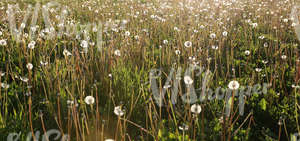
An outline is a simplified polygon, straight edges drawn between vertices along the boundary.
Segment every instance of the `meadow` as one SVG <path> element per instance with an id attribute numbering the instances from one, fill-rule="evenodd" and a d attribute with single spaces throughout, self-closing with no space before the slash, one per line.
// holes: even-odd
<path id="1" fill-rule="evenodd" d="M 210 141 L 300 141 L 300 94 L 299 90 L 300 68 L 299 46 L 300 36 L 300 2 L 291 0 L 128 0 L 0 0 L 0 141 L 50 141 L 55 140 L 70 141 Z"/>

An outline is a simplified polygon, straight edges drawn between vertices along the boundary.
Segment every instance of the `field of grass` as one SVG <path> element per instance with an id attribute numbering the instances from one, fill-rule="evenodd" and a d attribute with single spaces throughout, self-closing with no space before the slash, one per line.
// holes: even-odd
<path id="1" fill-rule="evenodd" d="M 300 137 L 300 93 L 299 89 L 300 69 L 299 45 L 300 35 L 300 3 L 290 0 L 126 0 L 0 0 L 0 141 L 27 141 L 31 140 L 110 141 L 190 141 L 297 141 Z"/>

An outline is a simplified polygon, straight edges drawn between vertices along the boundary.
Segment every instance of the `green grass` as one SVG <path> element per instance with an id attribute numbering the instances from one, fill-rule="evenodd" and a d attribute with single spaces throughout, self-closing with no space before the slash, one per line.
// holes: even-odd
<path id="1" fill-rule="evenodd" d="M 1 140 L 7 140 L 9 133 L 20 133 L 20 140 L 26 140 L 27 135 L 40 131 L 40 141 L 43 134 L 51 129 L 56 129 L 62 133 L 69 135 L 71 140 L 83 141 L 113 139 L 118 140 L 204 140 L 291 140 L 291 134 L 300 133 L 299 103 L 300 97 L 298 85 L 299 71 L 299 42 L 290 18 L 291 9 L 298 3 L 290 1 L 259 1 L 241 0 L 232 3 L 224 1 L 218 5 L 212 1 L 193 1 L 189 4 L 183 1 L 162 1 L 135 0 L 129 1 L 91 0 L 87 1 L 55 0 L 61 6 L 54 6 L 48 10 L 51 23 L 57 32 L 53 38 L 49 40 L 38 33 L 36 39 L 29 39 L 31 35 L 21 37 L 19 43 L 10 31 L 10 25 L 7 10 L 9 4 L 19 3 L 20 10 L 14 9 L 17 28 L 22 24 L 28 4 L 33 4 L 33 9 L 38 1 L 30 0 L 16 2 L 0 2 L 0 67 L 1 72 L 5 74 L 0 77 L 0 134 Z M 265 83 L 271 84 L 265 95 L 254 93 L 245 97 L 245 107 L 243 116 L 239 116 L 239 97 L 235 97 L 231 107 L 233 111 L 228 118 L 224 117 L 226 104 L 226 100 L 213 100 L 197 101 L 202 110 L 200 114 L 193 114 L 190 107 L 194 104 L 185 103 L 180 99 L 189 89 L 184 82 L 185 71 L 192 64 L 196 64 L 201 67 L 212 72 L 213 76 L 206 84 L 212 91 L 218 87 L 227 88 L 230 81 L 236 80 L 242 86 L 252 86 Z M 166 91 L 164 104 L 162 108 L 156 104 L 150 81 L 150 70 L 155 69 L 162 69 L 161 77 L 156 79 L 161 92 L 172 68 L 177 69 L 182 68 L 178 94 L 178 103 L 172 105 L 171 96 L 175 81 L 175 75 L 170 83 L 171 87 Z M 76 34 L 68 36 L 66 30 L 62 36 L 58 36 L 60 20 L 57 16 L 61 16 L 62 6 L 67 6 L 68 13 L 63 24 L 72 31 L 72 24 L 81 38 L 76 38 Z M 191 76 L 195 89 L 201 88 L 205 73 L 192 72 Z M 37 21 L 37 32 L 41 33 L 47 27 L 40 9 Z M 82 32 L 89 23 L 92 27 L 87 27 L 90 44 L 86 51 L 81 45 L 82 41 L 87 39 Z M 32 17 L 32 12 L 21 34 L 29 34 Z M 113 113 L 116 106 L 121 106 L 125 114 L 119 117 Z M 96 99 L 92 105 L 85 103 L 85 96 L 92 96 Z M 34 49 L 29 49 L 28 45 L 32 40 L 36 42 Z M 185 41 L 191 41 L 192 47 L 185 47 Z M 98 27 L 98 32 L 93 32 L 94 22 Z M 189 128 L 185 131 L 179 130 L 186 124 Z M 34 66 L 31 70 L 26 67 L 29 62 Z M 8 45 L 1 45 L 1 40 L 5 40 Z M 42 6 L 49 1 L 40 1 Z M 197 96 L 200 97 L 201 91 L 197 91 Z M 66 55 L 66 49 L 71 55 Z M 211 39 L 212 34 L 217 36 Z M 218 46 L 217 50 L 211 47 Z M 228 32 L 225 37 L 223 32 Z M 120 51 L 120 57 L 116 52 Z M 5 88 L 6 84 L 10 87 Z"/>

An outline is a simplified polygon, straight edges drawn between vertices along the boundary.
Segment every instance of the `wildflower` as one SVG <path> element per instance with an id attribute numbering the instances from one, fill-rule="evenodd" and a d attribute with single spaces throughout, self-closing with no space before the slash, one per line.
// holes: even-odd
<path id="1" fill-rule="evenodd" d="M 179 50 L 175 50 L 175 54 L 178 55 L 182 54 L 181 53 L 181 51 Z"/>
<path id="2" fill-rule="evenodd" d="M 211 33 L 210 36 L 210 38 L 214 39 L 215 37 L 216 39 L 216 34 L 215 33 Z"/>
<path id="3" fill-rule="evenodd" d="M 20 80 L 26 83 L 27 83 L 29 79 L 26 77 L 20 77 Z"/>
<path id="4" fill-rule="evenodd" d="M 300 86 L 298 85 L 292 84 L 292 88 L 300 88 Z"/>
<path id="5" fill-rule="evenodd" d="M 37 28 L 33 26 L 33 27 L 30 28 L 31 31 L 34 32 L 38 29 Z"/>
<path id="6" fill-rule="evenodd" d="M 278 122 L 279 127 L 280 126 L 282 125 L 282 121 L 280 119 Z"/>
<path id="7" fill-rule="evenodd" d="M 95 101 L 94 97 L 92 96 L 87 96 L 84 100 L 86 104 L 90 105 L 94 103 Z"/>
<path id="8" fill-rule="evenodd" d="M 114 51 L 114 53 L 115 55 L 120 57 L 121 55 L 120 49 L 119 51 L 118 49 Z"/>
<path id="9" fill-rule="evenodd" d="M 284 61 L 287 57 L 286 55 L 282 55 L 281 57 Z"/>
<path id="10" fill-rule="evenodd" d="M 281 116 L 278 122 L 278 125 L 281 126 L 282 124 L 282 122 L 283 120 Z"/>
<path id="11" fill-rule="evenodd" d="M 167 89 L 171 87 L 171 85 L 166 85 L 162 87 L 165 89 Z"/>
<path id="12" fill-rule="evenodd" d="M 0 39 L 0 46 L 6 46 L 7 44 L 6 40 L 2 39 L 1 41 Z"/>
<path id="13" fill-rule="evenodd" d="M 185 47 L 190 48 L 192 46 L 192 42 L 191 41 L 187 41 L 184 43 Z"/>
<path id="14" fill-rule="evenodd" d="M 187 131 L 189 128 L 189 126 L 185 124 L 181 125 L 183 126 L 179 126 L 179 130 L 183 131 Z"/>
<path id="15" fill-rule="evenodd" d="M 174 27 L 175 32 L 176 31 L 179 31 L 179 28 L 178 27 Z"/>
<path id="16" fill-rule="evenodd" d="M 198 104 L 193 104 L 191 107 L 191 112 L 196 113 L 194 114 L 199 114 L 202 110 L 200 105 Z"/>
<path id="17" fill-rule="evenodd" d="M 288 19 L 283 19 L 283 20 L 286 24 L 288 21 Z"/>
<path id="18" fill-rule="evenodd" d="M 221 34 L 226 37 L 228 34 L 228 33 L 229 32 L 225 31 Z"/>
<path id="19" fill-rule="evenodd" d="M 26 92 L 25 95 L 27 96 L 31 96 L 32 93 L 29 91 L 30 92 Z"/>
<path id="20" fill-rule="evenodd" d="M 114 108 L 114 113 L 118 116 L 123 116 L 124 114 L 124 112 L 121 108 L 121 106 L 118 106 Z"/>
<path id="21" fill-rule="evenodd" d="M 164 45 L 165 44 L 168 44 L 168 40 L 163 40 Z"/>
<path id="22" fill-rule="evenodd" d="M 31 63 L 28 63 L 26 66 L 28 70 L 32 70 L 33 66 Z"/>
<path id="23" fill-rule="evenodd" d="M 73 106 L 78 107 L 80 105 L 76 102 L 76 98 L 75 100 L 67 100 L 68 108 L 71 108 Z"/>
<path id="24" fill-rule="evenodd" d="M 213 44 L 212 49 L 217 50 L 218 48 L 219 47 L 214 45 Z"/>
<path id="25" fill-rule="evenodd" d="M 211 59 L 213 58 L 209 57 L 205 60 L 210 61 L 211 61 Z"/>
<path id="26" fill-rule="evenodd" d="M 223 117 L 222 115 L 219 119 L 218 119 L 220 123 L 223 123 L 224 122 Z"/>
<path id="27" fill-rule="evenodd" d="M 99 31 L 98 30 L 96 26 L 94 27 L 93 27 L 92 31 L 95 32 Z"/>
<path id="28" fill-rule="evenodd" d="M 193 79 L 189 76 L 184 76 L 184 80 L 185 84 L 190 85 L 193 83 Z"/>
<path id="29" fill-rule="evenodd" d="M 35 41 L 31 41 L 28 45 L 29 50 L 30 49 L 34 49 L 35 47 L 36 42 Z"/>
<path id="30" fill-rule="evenodd" d="M 21 23 L 20 27 L 22 28 L 20 29 L 24 29 L 26 26 L 26 24 L 25 23 Z"/>
<path id="31" fill-rule="evenodd" d="M 262 60 L 263 65 L 264 64 L 267 64 L 269 62 L 266 60 Z"/>
<path id="32" fill-rule="evenodd" d="M 255 68 L 256 73 L 257 72 L 261 72 L 263 70 L 260 68 Z"/>
<path id="33" fill-rule="evenodd" d="M 126 20 L 122 20 L 122 24 L 127 24 L 129 22 Z"/>
<path id="34" fill-rule="evenodd" d="M 232 81 L 228 84 L 229 89 L 233 90 L 237 90 L 239 88 L 240 84 L 238 83 L 239 82 L 234 80 Z"/>
<path id="35" fill-rule="evenodd" d="M 128 31 L 126 31 L 125 34 L 126 36 L 130 36 L 130 32 Z"/>
<path id="36" fill-rule="evenodd" d="M 89 45 L 94 46 L 95 44 L 95 42 L 90 42 Z"/>
<path id="37" fill-rule="evenodd" d="M 43 66 L 47 65 L 49 63 L 47 62 L 40 61 L 40 64 Z"/>
<path id="38" fill-rule="evenodd" d="M 66 49 L 64 49 L 63 54 L 65 56 L 71 56 L 72 54 Z"/>
<path id="39" fill-rule="evenodd" d="M 252 27 L 255 28 L 259 25 L 256 23 L 252 23 Z"/>
<path id="40" fill-rule="evenodd" d="M 262 35 L 257 38 L 261 39 L 264 39 L 265 37 Z"/>
<path id="41" fill-rule="evenodd" d="M 264 47 L 268 47 L 268 43 L 266 41 L 264 44 Z"/>
<path id="42" fill-rule="evenodd" d="M 67 100 L 67 104 L 70 105 L 74 104 L 74 101 L 70 100 Z"/>
<path id="43" fill-rule="evenodd" d="M 246 56 L 250 55 L 250 51 L 248 50 L 246 50 L 245 53 L 245 55 L 248 55 Z"/>
<path id="44" fill-rule="evenodd" d="M 84 40 L 82 40 L 80 46 L 83 48 L 87 48 L 88 46 L 88 42 Z"/>
<path id="45" fill-rule="evenodd" d="M 10 85 L 6 83 L 3 83 L 2 81 L 1 86 L 2 88 L 7 89 L 11 86 Z"/>
<path id="46" fill-rule="evenodd" d="M 4 35 L 3 34 L 1 30 L 0 32 L 0 36 Z"/>
<path id="47" fill-rule="evenodd" d="M 190 55 L 189 60 L 194 61 L 196 60 L 196 57 L 195 56 L 191 56 Z"/>
<path id="48" fill-rule="evenodd" d="M 139 36 L 137 35 L 133 37 L 137 40 L 139 39 Z"/>
<path id="49" fill-rule="evenodd" d="M 3 77 L 5 74 L 5 72 L 0 71 L 0 77 Z"/>
<path id="50" fill-rule="evenodd" d="M 28 33 L 24 33 L 23 36 L 24 38 L 28 38 L 29 34 L 28 36 Z"/>

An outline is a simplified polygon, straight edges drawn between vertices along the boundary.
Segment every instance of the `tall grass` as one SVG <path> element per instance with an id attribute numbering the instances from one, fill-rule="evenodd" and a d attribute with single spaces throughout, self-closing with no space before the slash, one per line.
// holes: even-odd
<path id="1" fill-rule="evenodd" d="M 20 133 L 20 140 L 26 140 L 29 132 L 36 141 L 42 137 L 36 135 L 37 130 L 42 135 L 51 129 L 58 129 L 62 135 L 69 135 L 70 140 L 84 141 L 112 139 L 117 140 L 227 140 L 290 140 L 293 133 L 300 133 L 299 122 L 299 104 L 298 77 L 299 47 L 292 20 L 289 15 L 291 10 L 297 3 L 290 0 L 281 1 L 277 0 L 267 1 L 238 0 L 200 1 L 130 0 L 83 0 L 67 1 L 56 0 L 60 5 L 48 9 L 51 23 L 57 32 L 60 28 L 60 17 L 63 11 L 61 6 L 66 6 L 68 14 L 63 25 L 71 30 L 74 25 L 78 25 L 74 31 L 81 31 L 71 36 L 66 30 L 61 37 L 56 34 L 54 39 L 47 40 L 46 26 L 41 10 L 38 14 L 37 25 L 37 38 L 33 40 L 29 34 L 32 14 L 26 24 L 20 42 L 13 36 L 10 27 L 8 15 L 8 4 L 18 4 L 19 8 L 14 9 L 17 27 L 20 27 L 29 4 L 34 8 L 37 2 L 44 5 L 51 1 L 18 0 L 14 2 L 0 1 L 0 67 L 1 73 L 0 86 L 0 135 L 2 140 L 6 140 L 10 133 Z M 195 103 L 185 103 L 180 99 L 189 89 L 183 81 L 184 71 L 191 65 L 197 65 L 211 71 L 213 75 L 207 86 L 213 90 L 218 87 L 227 88 L 230 81 L 236 80 L 241 86 L 252 86 L 265 83 L 269 84 L 267 94 L 262 95 L 255 93 L 245 97 L 245 107 L 243 116 L 239 115 L 238 98 L 231 93 L 231 112 L 229 116 L 225 116 L 226 99 L 215 100 L 196 101 L 201 107 L 201 111 L 198 115 L 191 111 L 191 106 Z M 173 67 L 176 71 L 181 67 L 182 78 L 179 82 L 178 98 L 176 104 L 172 103 L 171 96 L 175 81 L 174 76 L 163 100 L 164 106 L 158 106 L 153 96 L 153 92 L 151 88 L 150 73 L 152 69 L 162 69 L 161 77 L 157 78 L 159 91 L 163 91 L 165 83 Z M 191 75 L 193 80 L 193 85 L 196 89 L 201 88 L 205 74 L 197 75 L 194 71 Z M 89 23 L 96 23 L 98 31 L 93 31 L 94 25 L 87 29 L 88 37 L 84 35 L 83 26 Z M 88 95 L 95 98 L 93 104 L 86 104 L 85 99 Z M 118 105 L 124 115 L 116 115 L 114 111 Z M 82 41 L 88 41 L 87 49 L 83 48 Z M 35 42 L 34 48 L 30 50 L 29 45 L 31 41 Z M 196 91 L 197 95 L 201 96 L 201 91 Z M 193 43 L 190 48 L 187 42 Z M 32 63 L 33 69 L 27 66 Z M 54 140 L 52 135 L 48 140 Z"/>

